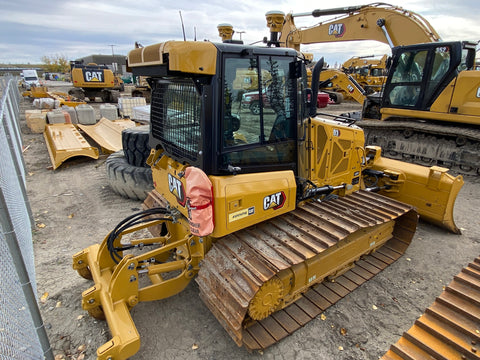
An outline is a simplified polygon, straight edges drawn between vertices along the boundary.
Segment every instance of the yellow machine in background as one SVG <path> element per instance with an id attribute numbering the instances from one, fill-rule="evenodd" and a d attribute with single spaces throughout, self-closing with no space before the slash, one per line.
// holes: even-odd
<path id="1" fill-rule="evenodd" d="M 365 130 L 366 144 L 381 146 L 386 156 L 425 165 L 436 165 L 448 167 L 460 173 L 479 175 L 480 169 L 480 73 L 475 70 L 475 53 L 476 43 L 467 41 L 441 42 L 437 33 L 423 17 L 409 10 L 386 4 L 369 5 L 319 10 L 301 14 L 286 14 L 277 11 L 266 13 L 267 24 L 271 32 L 269 44 L 300 50 L 300 45 L 327 42 L 363 40 L 374 40 L 388 44 L 392 49 L 392 62 L 382 93 L 375 93 L 367 96 L 361 114 L 357 114 L 356 119 L 380 119 L 385 121 L 362 121 L 359 125 Z M 319 17 L 328 15 L 339 16 L 308 28 L 296 28 L 294 17 L 305 16 Z"/>
<path id="2" fill-rule="evenodd" d="M 85 65 L 81 62 L 75 61 L 71 61 L 71 77 L 74 88 L 67 92 L 71 95 L 82 100 L 86 98 L 90 99 L 90 101 L 95 101 L 95 97 L 100 97 L 103 102 L 118 102 L 119 92 L 124 90 L 124 85 L 123 80 L 105 65 L 99 65 L 92 63 Z"/>
<path id="3" fill-rule="evenodd" d="M 363 104 L 366 98 L 366 91 L 355 79 L 352 75 L 346 73 L 338 69 L 331 69 L 327 68 L 322 70 L 320 74 L 319 89 L 320 90 L 329 94 L 330 99 L 335 103 L 340 103 L 345 99 L 351 100 L 352 99 L 361 104 Z"/>
<path id="4" fill-rule="evenodd" d="M 381 91 L 386 79 L 387 73 L 387 64 L 388 56 L 384 55 L 379 59 L 372 59 L 373 56 L 353 57 L 343 63 L 342 68 L 345 73 L 351 75 L 362 87 L 366 92 L 368 94 Z"/>
<path id="5" fill-rule="evenodd" d="M 286 15 L 278 10 L 266 13 L 268 27 L 279 34 L 273 42 L 277 42 L 280 46 L 293 48 L 299 51 L 301 45 L 331 42 L 338 42 L 368 40 L 373 40 L 387 44 L 392 48 L 396 46 L 440 41 L 440 36 L 425 18 L 414 12 L 401 7 L 382 3 L 316 10 L 306 13 L 290 13 Z M 325 16 L 336 16 L 309 27 L 296 28 L 294 18 L 310 16 L 315 18 Z"/>
<path id="6" fill-rule="evenodd" d="M 352 123 L 316 117 L 316 98 L 322 61 L 314 68 L 312 90 L 307 87 L 306 60 L 296 50 L 259 47 L 225 43 L 171 41 L 132 50 L 127 57 L 134 76 L 148 76 L 152 90 L 150 140 L 152 151 L 149 158 L 155 188 L 145 200 L 145 210 L 124 220 L 98 245 L 93 245 L 73 255 L 73 266 L 81 276 L 94 280 L 93 286 L 82 294 L 82 307 L 95 317 L 106 318 L 113 337 L 96 351 L 98 359 L 125 359 L 139 351 L 141 341 L 129 311 L 139 302 L 164 299 L 181 291 L 196 277 L 201 298 L 237 344 L 252 349 L 265 348 L 287 336 L 401 256 L 408 246 L 415 232 L 418 215 L 456 233 L 460 232 L 453 221 L 453 208 L 456 196 L 463 183 L 461 176 L 453 177 L 442 167 L 429 168 L 382 158 L 380 147 L 365 147 L 363 130 Z M 257 80 L 251 82 L 261 102 L 258 114 L 242 108 L 239 81 L 247 72 Z M 342 295 L 323 303 L 321 295 L 334 284 Z M 145 239 L 132 234 L 149 227 L 153 236 Z M 352 267 L 365 274 L 361 282 L 352 275 Z M 299 321 L 294 321 L 295 308 L 306 315 Z"/>

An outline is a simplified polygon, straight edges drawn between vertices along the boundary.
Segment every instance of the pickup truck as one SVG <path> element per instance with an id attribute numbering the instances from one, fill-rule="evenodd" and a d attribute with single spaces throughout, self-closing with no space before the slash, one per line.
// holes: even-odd
<path id="1" fill-rule="evenodd" d="M 260 110 L 259 93 L 258 91 L 253 91 L 242 94 L 242 98 L 241 105 L 243 109 L 249 109 L 252 114 L 256 115 L 260 114 Z M 317 97 L 317 108 L 322 108 L 326 107 L 329 102 L 329 96 L 327 93 L 319 91 Z M 270 103 L 268 97 L 266 93 L 269 89 L 263 89 L 262 94 L 263 107 L 269 107 Z"/>

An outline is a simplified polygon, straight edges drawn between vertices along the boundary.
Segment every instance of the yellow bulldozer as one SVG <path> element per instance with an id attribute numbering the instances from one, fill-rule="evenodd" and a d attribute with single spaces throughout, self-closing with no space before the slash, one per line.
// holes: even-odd
<path id="1" fill-rule="evenodd" d="M 405 252 L 416 230 L 418 216 L 459 234 L 453 218 L 454 202 L 463 183 L 462 176 L 454 177 L 443 167 L 424 167 L 382 157 L 380 147 L 365 147 L 363 130 L 352 122 L 316 116 L 316 96 L 322 61 L 314 68 L 312 88 L 307 87 L 306 59 L 295 50 L 226 43 L 170 41 L 131 50 L 127 60 L 135 76 L 148 76 L 152 90 L 150 136 L 151 153 L 147 161 L 151 168 L 155 188 L 144 201 L 144 210 L 123 220 L 100 242 L 73 255 L 73 268 L 82 276 L 93 281 L 93 286 L 82 293 L 82 307 L 95 317 L 107 320 L 112 338 L 97 349 L 97 358 L 103 360 L 127 359 L 140 349 L 140 338 L 129 310 L 140 302 L 165 299 L 180 292 L 195 278 L 199 286 L 200 297 L 236 343 L 251 350 L 266 348 L 290 334 L 400 257 Z M 261 104 L 258 114 L 242 107 L 237 76 L 257 76 L 253 83 Z M 145 228 L 152 234 L 145 237 Z"/>

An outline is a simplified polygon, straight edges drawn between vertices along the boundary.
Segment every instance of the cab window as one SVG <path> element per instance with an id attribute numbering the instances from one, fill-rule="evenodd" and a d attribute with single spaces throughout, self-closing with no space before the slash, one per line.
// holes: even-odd
<path id="1" fill-rule="evenodd" d="M 290 66 L 292 59 L 281 58 L 272 56 L 254 56 L 250 58 L 226 58 L 224 64 L 223 104 L 222 127 L 222 154 L 221 167 L 225 168 L 229 166 L 245 167 L 294 162 L 296 155 L 294 143 L 296 138 L 296 123 L 294 105 L 291 99 L 296 97 L 294 89 L 296 83 L 290 75 Z"/>
<path id="2" fill-rule="evenodd" d="M 391 105 L 407 106 L 412 107 L 417 105 L 420 95 L 424 69 L 428 53 L 427 50 L 403 52 L 399 59 L 390 83 L 392 87 L 388 99 Z"/>

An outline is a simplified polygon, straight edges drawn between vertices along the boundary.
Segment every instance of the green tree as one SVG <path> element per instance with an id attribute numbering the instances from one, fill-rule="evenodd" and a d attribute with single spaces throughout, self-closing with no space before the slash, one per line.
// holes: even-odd
<path id="1" fill-rule="evenodd" d="M 43 56 L 41 59 L 44 64 L 45 70 L 46 72 L 59 73 L 68 73 L 70 70 L 70 64 L 68 60 L 65 56 L 57 55 L 53 55 L 55 56 Z"/>

